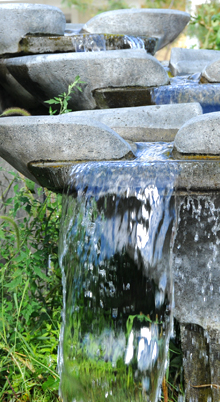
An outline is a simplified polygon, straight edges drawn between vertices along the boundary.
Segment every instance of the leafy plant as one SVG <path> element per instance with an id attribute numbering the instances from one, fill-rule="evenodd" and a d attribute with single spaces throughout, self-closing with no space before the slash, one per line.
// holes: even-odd
<path id="1" fill-rule="evenodd" d="M 61 275 L 58 264 L 57 253 L 57 246 L 61 205 L 61 197 L 49 192 L 43 193 L 42 189 L 36 189 L 34 183 L 15 174 L 13 179 L 9 186 L 14 188 L 14 197 L 7 198 L 7 191 L 2 195 L 0 209 L 0 240 L 1 244 L 0 273 L 0 400 L 4 402 L 25 401 L 58 401 L 58 393 L 59 377 L 56 371 L 57 359 L 57 348 L 59 336 L 62 303 L 61 284 Z"/>
<path id="2" fill-rule="evenodd" d="M 72 111 L 71 109 L 68 109 L 68 102 L 71 98 L 71 93 L 75 93 L 74 88 L 76 88 L 81 92 L 82 92 L 82 88 L 78 85 L 86 82 L 82 81 L 81 80 L 79 76 L 76 76 L 74 82 L 68 86 L 68 90 L 67 93 L 65 92 L 52 99 L 46 101 L 44 102 L 49 104 L 49 105 L 59 105 L 60 109 L 58 110 L 57 109 L 53 110 L 54 109 L 50 106 L 49 109 L 49 114 L 52 115 L 56 114 L 58 112 L 58 114 L 63 114 L 68 113 Z"/>
<path id="3" fill-rule="evenodd" d="M 199 47 L 203 49 L 209 49 L 220 50 L 220 4 L 219 0 L 212 0 L 212 1 L 199 5 L 196 10 L 197 12 L 196 16 L 192 18 L 188 28 L 188 33 L 190 37 L 197 37 L 199 41 Z"/>

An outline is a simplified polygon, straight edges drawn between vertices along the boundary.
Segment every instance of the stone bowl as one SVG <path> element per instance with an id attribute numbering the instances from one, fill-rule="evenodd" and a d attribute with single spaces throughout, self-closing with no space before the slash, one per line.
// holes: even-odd
<path id="1" fill-rule="evenodd" d="M 57 96 L 67 91 L 68 85 L 74 82 L 76 76 L 80 75 L 80 79 L 84 82 L 81 86 L 82 92 L 76 88 L 69 101 L 68 108 L 73 110 L 91 110 L 97 108 L 94 92 L 97 88 L 136 87 L 152 87 L 160 85 L 167 85 L 169 82 L 169 78 L 164 68 L 157 60 L 143 49 L 128 49 L 124 50 L 117 50 L 106 52 L 82 52 L 38 55 L 18 57 L 4 60 L 4 65 L 17 82 L 22 86 L 38 100 L 46 106 L 44 102 Z"/>
<path id="2" fill-rule="evenodd" d="M 181 11 L 169 9 L 125 9 L 121 10 L 115 10 L 106 12 L 99 14 L 90 20 L 84 25 L 82 30 L 83 32 L 96 33 L 121 34 L 126 35 L 154 37 L 158 39 L 158 50 L 170 43 L 181 33 L 190 19 L 190 14 Z"/>

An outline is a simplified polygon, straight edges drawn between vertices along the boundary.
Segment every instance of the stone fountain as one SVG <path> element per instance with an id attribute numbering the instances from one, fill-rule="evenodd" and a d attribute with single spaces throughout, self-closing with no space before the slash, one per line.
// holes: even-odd
<path id="1" fill-rule="evenodd" d="M 208 50 L 172 49 L 169 65 L 160 64 L 154 56 L 155 52 L 176 38 L 191 18 L 187 13 L 171 10 L 119 10 L 101 14 L 88 21 L 78 33 L 66 26 L 64 16 L 58 8 L 41 5 L 17 4 L 1 4 L 0 83 L 9 96 L 8 105 L 26 107 L 34 116 L 5 117 L 0 120 L 0 155 L 15 168 L 31 180 L 54 191 L 66 192 L 71 180 L 71 194 L 78 193 L 79 209 L 84 205 L 79 183 L 83 182 L 84 188 L 91 189 L 82 167 L 86 164 L 90 175 L 97 163 L 104 163 L 104 173 L 100 174 L 95 186 L 102 189 L 98 206 L 104 202 L 105 178 L 112 172 L 111 181 L 117 183 L 119 196 L 125 179 L 121 169 L 131 170 L 138 181 L 138 177 L 144 177 L 147 169 L 153 179 L 147 184 L 156 186 L 158 170 L 161 180 L 173 195 L 168 200 L 168 207 L 176 199 L 177 219 L 172 261 L 175 293 L 175 304 L 174 315 L 181 325 L 182 348 L 185 355 L 184 366 L 186 393 L 186 401 L 219 401 L 219 387 L 213 388 L 208 384 L 219 384 L 220 372 L 219 343 L 219 228 L 220 150 L 220 52 Z M 45 101 L 64 92 L 78 74 L 83 82 L 82 93 L 76 90 L 68 105 L 74 112 L 58 116 L 48 116 Z M 163 285 L 163 280 L 151 272 L 153 279 L 163 291 L 170 283 Z M 152 373 L 142 381 L 144 392 L 148 390 L 148 381 L 153 382 Z M 135 255 L 135 249 L 129 245 L 126 265 Z M 150 396 L 152 402 L 158 399 L 158 387 Z M 114 200 L 114 192 L 110 185 L 108 189 L 112 204 Z M 113 210 L 107 208 L 105 212 L 109 222 Z M 140 199 L 150 202 L 146 196 L 138 192 Z M 65 396 L 65 401 L 70 402 L 74 396 Z M 137 218 L 136 230 L 143 222 Z M 156 201 L 150 204 L 151 209 L 155 209 Z M 207 388 L 193 388 L 204 384 Z M 123 239 L 123 229 L 118 230 Z M 87 348 L 93 347 L 86 340 Z M 167 222 L 174 221 L 172 215 Z M 164 257 L 167 262 L 169 251 Z M 164 369 L 158 375 L 160 380 Z"/>

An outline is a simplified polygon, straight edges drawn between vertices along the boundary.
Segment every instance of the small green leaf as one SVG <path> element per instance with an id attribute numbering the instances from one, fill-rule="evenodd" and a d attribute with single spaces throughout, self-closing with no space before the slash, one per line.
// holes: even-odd
<path id="1" fill-rule="evenodd" d="M 57 103 L 57 101 L 56 103 L 54 99 L 51 99 L 46 101 L 43 103 L 53 104 Z"/>
<path id="2" fill-rule="evenodd" d="M 12 290 L 13 289 L 20 285 L 22 282 L 22 276 L 19 276 L 13 280 L 9 283 L 5 284 L 5 288 L 6 287 Z"/>
<path id="3" fill-rule="evenodd" d="M 42 384 L 42 388 L 44 392 L 48 389 L 50 389 L 52 391 L 57 391 L 59 388 L 59 380 L 56 378 L 52 378 L 54 377 L 50 376 L 47 381 Z"/>

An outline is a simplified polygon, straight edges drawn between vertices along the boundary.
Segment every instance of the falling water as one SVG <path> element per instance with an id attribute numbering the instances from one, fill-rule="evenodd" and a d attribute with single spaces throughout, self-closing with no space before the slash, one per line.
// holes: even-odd
<path id="1" fill-rule="evenodd" d="M 145 42 L 142 38 L 138 37 L 131 36 L 125 35 L 124 36 L 120 35 L 117 37 L 116 35 L 94 34 L 82 34 L 78 33 L 77 36 L 75 31 L 67 30 L 64 36 L 70 36 L 72 41 L 72 45 L 76 52 L 104 51 L 112 49 L 130 49 L 128 48 L 135 49 L 145 49 Z"/>
<path id="2" fill-rule="evenodd" d="M 143 39 L 139 37 L 137 37 L 125 35 L 126 44 L 127 43 L 128 43 L 130 47 L 130 48 L 135 49 L 145 49 L 145 44 Z"/>
<path id="3" fill-rule="evenodd" d="M 73 37 L 72 42 L 76 52 L 99 51 L 105 51 L 106 49 L 106 43 L 104 35 L 100 34 L 94 35 L 82 35 L 78 35 Z"/>
<path id="4" fill-rule="evenodd" d="M 129 162 L 91 163 L 74 166 L 72 170 L 71 183 L 68 194 L 63 197 L 63 212 L 60 237 L 59 257 L 62 270 L 64 299 L 63 318 L 59 352 L 59 369 L 61 376 L 60 392 L 65 402 L 110 401 L 114 402 L 143 401 L 156 402 L 159 396 L 162 379 L 165 373 L 169 340 L 172 330 L 173 298 L 173 286 L 170 263 L 171 250 L 175 212 L 173 188 L 177 171 L 175 165 L 171 163 L 164 169 L 164 163 L 151 163 L 135 161 Z"/>
<path id="5" fill-rule="evenodd" d="M 200 78 L 200 74 L 195 74 L 188 76 L 179 76 L 171 78 L 170 82 L 171 86 L 162 86 L 151 89 L 151 100 L 152 104 L 160 105 L 161 104 L 184 103 L 195 102 L 199 102 L 203 110 L 203 113 L 208 113 L 215 112 L 220 110 L 220 84 L 216 83 L 214 84 L 200 84 L 199 80 Z"/>

